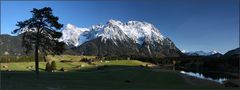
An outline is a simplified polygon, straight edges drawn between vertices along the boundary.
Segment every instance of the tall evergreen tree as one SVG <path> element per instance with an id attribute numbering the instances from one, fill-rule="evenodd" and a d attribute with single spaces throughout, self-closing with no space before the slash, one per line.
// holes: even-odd
<path id="1" fill-rule="evenodd" d="M 16 25 L 18 28 L 12 31 L 14 32 L 11 33 L 16 34 L 21 34 L 22 36 L 22 46 L 26 48 L 26 53 L 29 53 L 29 51 L 34 50 L 35 55 L 35 71 L 38 78 L 39 76 L 39 56 L 38 58 L 39 52 L 46 57 L 47 54 L 51 54 L 53 55 L 62 53 L 64 49 L 64 44 L 63 42 L 59 42 L 58 39 L 59 38 L 62 36 L 62 33 L 58 31 L 63 27 L 63 24 L 61 24 L 58 22 L 59 18 L 53 15 L 52 10 L 50 7 L 45 7 L 41 9 L 37 9 L 35 8 L 30 12 L 32 13 L 32 17 L 31 18 L 24 21 L 21 21 L 16 24 Z"/>

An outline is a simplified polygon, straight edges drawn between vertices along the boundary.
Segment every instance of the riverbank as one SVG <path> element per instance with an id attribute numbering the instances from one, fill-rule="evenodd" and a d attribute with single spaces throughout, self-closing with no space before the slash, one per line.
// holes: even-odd
<path id="1" fill-rule="evenodd" d="M 160 72 L 169 72 L 176 73 L 180 76 L 189 84 L 194 86 L 203 87 L 221 88 L 230 87 L 235 87 L 235 88 L 240 86 L 240 80 L 237 78 L 232 79 L 228 79 L 225 81 L 223 80 L 220 84 L 220 81 L 212 79 L 210 81 L 208 77 L 208 79 L 198 78 L 199 77 L 189 75 L 182 73 L 180 73 L 184 71 L 176 70 L 172 70 L 172 66 L 170 65 L 167 66 L 160 66 L 152 68 L 153 71 Z M 237 74 L 234 75 L 237 76 Z M 227 74 L 229 74 L 228 72 Z"/>
<path id="2" fill-rule="evenodd" d="M 224 85 L 213 81 L 202 79 L 187 75 L 179 73 L 180 76 L 188 83 L 192 85 L 199 86 L 199 87 L 203 86 L 214 87 L 224 87 Z"/>

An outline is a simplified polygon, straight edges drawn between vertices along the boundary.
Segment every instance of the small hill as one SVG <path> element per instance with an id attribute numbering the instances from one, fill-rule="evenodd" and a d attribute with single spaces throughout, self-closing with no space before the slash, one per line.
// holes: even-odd
<path id="1" fill-rule="evenodd" d="M 240 48 L 236 48 L 236 49 L 231 50 L 224 54 L 224 56 L 231 56 L 240 55 Z"/>
<path id="2" fill-rule="evenodd" d="M 24 54 L 23 51 L 24 49 L 21 44 L 21 36 L 13 36 L 5 34 L 1 35 L 0 36 L 0 48 L 1 46 L 0 51 L 0 55 L 16 55 L 20 56 L 18 55 L 22 55 Z"/>

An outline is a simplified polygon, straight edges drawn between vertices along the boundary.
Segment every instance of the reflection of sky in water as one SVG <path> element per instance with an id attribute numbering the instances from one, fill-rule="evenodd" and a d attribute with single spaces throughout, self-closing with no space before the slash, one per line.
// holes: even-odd
<path id="1" fill-rule="evenodd" d="M 205 77 L 203 74 L 190 72 L 180 71 L 180 73 L 184 74 L 195 77 L 202 79 L 208 80 L 220 83 L 220 84 L 224 84 L 222 83 L 228 79 L 225 78 L 213 79 L 209 77 Z"/>

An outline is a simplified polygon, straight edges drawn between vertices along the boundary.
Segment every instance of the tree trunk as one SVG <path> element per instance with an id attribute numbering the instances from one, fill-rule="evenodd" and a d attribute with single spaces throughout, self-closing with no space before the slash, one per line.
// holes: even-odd
<path id="1" fill-rule="evenodd" d="M 39 61 L 38 58 L 39 60 L 38 56 L 39 42 L 39 37 L 38 36 L 39 32 L 37 32 L 36 40 L 35 45 L 35 70 L 37 78 L 39 78 Z"/>

